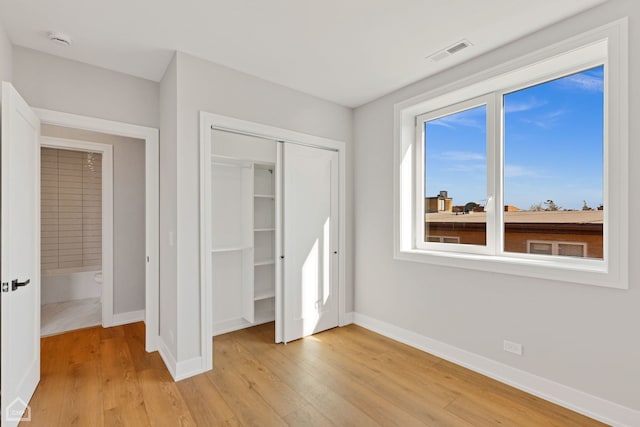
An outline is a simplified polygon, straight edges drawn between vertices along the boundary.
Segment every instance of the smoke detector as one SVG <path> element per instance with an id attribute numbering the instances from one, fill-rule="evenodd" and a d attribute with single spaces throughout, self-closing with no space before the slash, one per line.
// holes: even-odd
<path id="1" fill-rule="evenodd" d="M 49 40 L 55 43 L 66 46 L 71 46 L 72 42 L 71 38 L 66 34 L 61 32 L 49 32 L 48 36 Z"/>
<path id="2" fill-rule="evenodd" d="M 436 62 L 440 61 L 461 51 L 473 45 L 467 40 L 463 39 L 446 48 L 436 52 L 428 56 L 427 55 L 427 59 Z"/>

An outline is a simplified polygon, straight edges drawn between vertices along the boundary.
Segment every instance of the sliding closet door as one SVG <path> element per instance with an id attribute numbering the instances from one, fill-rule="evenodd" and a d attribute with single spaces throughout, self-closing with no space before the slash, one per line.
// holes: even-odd
<path id="1" fill-rule="evenodd" d="M 288 143 L 283 143 L 283 178 L 282 185 L 283 209 L 282 218 L 283 240 L 283 289 L 284 297 L 283 318 L 285 343 L 314 333 L 338 326 L 339 303 L 338 298 L 338 235 L 339 167 L 338 153 L 334 151 Z"/>

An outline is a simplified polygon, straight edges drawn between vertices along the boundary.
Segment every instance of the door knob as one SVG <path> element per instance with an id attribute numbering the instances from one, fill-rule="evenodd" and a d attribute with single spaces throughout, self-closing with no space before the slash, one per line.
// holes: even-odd
<path id="1" fill-rule="evenodd" d="M 17 288 L 26 286 L 27 285 L 30 283 L 30 279 L 28 279 L 25 281 L 24 282 L 20 282 L 16 279 L 13 279 L 11 283 L 11 290 L 13 291 L 17 290 Z"/>

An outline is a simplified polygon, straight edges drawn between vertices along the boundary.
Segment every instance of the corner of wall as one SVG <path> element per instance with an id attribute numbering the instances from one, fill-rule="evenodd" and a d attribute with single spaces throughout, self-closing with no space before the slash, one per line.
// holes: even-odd
<path id="1" fill-rule="evenodd" d="M 177 239 L 176 235 L 177 221 L 177 162 L 176 158 L 177 148 L 177 77 L 176 54 L 168 65 L 160 84 L 160 227 L 159 233 L 160 251 L 160 311 L 159 348 L 164 345 L 165 353 L 172 354 L 172 358 L 162 356 L 168 367 L 173 366 L 172 376 L 175 374 L 176 359 L 178 352 L 177 342 L 178 328 L 177 255 Z"/>
<path id="2" fill-rule="evenodd" d="M 13 47 L 11 42 L 3 26 L 0 23 L 0 81 L 6 81 L 11 82 L 13 74 Z"/>

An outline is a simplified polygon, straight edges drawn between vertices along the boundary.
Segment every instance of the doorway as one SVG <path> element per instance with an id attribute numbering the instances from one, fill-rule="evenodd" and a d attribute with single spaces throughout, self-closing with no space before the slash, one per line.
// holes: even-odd
<path id="1" fill-rule="evenodd" d="M 50 186 L 51 174 L 42 174 L 43 202 L 46 188 L 57 187 L 58 218 L 57 235 L 49 236 L 44 233 L 49 221 L 46 202 L 43 206 L 43 234 L 42 261 L 56 261 L 48 252 L 55 256 L 56 242 L 60 265 L 43 264 L 42 289 L 42 318 L 43 336 L 50 320 L 54 320 L 53 332 L 64 332 L 65 328 L 92 326 L 96 324 L 95 311 L 100 309 L 103 327 L 144 320 L 145 298 L 145 144 L 141 139 L 58 126 L 43 124 L 41 129 L 43 153 L 57 154 L 60 169 L 56 183 Z M 99 177 L 104 191 L 101 204 L 96 195 Z M 44 163 L 43 171 L 51 171 L 51 163 Z M 80 183 L 72 178 L 83 170 Z M 82 158 L 87 158 L 92 165 L 82 164 Z M 77 164 L 70 164 L 69 159 L 75 159 Z M 84 154 L 77 149 L 87 150 Z M 51 278 L 47 272 L 54 272 Z M 53 236 L 52 241 L 44 240 Z M 104 266 L 97 271 L 96 266 Z M 94 169 L 93 175 L 88 169 Z M 100 173 L 95 171 L 100 166 Z"/>
<path id="2" fill-rule="evenodd" d="M 109 219 L 113 204 L 112 191 L 112 158 L 110 145 L 47 137 L 53 131 L 45 126 L 41 128 L 41 197 L 41 257 L 41 337 L 102 324 L 103 260 L 107 261 L 105 268 L 110 271 L 108 252 L 112 246 L 111 225 Z M 108 273 L 106 287 L 112 287 L 111 277 Z"/>
<path id="3" fill-rule="evenodd" d="M 102 135 L 107 138 L 122 137 L 144 142 L 144 222 L 137 226 L 144 231 L 144 252 L 143 256 L 144 274 L 144 302 L 142 310 L 133 310 L 125 305 L 114 312 L 113 305 L 108 309 L 109 300 L 106 289 L 102 296 L 103 313 L 102 326 L 107 327 L 144 320 L 145 324 L 145 349 L 149 352 L 157 350 L 157 340 L 159 333 L 159 186 L 159 133 L 157 129 L 147 127 L 42 109 L 34 109 L 41 121 L 45 136 L 47 126 L 72 129 L 75 133 L 75 138 L 80 140 L 87 139 L 86 134 Z M 106 265 L 114 260 L 103 257 L 103 289 L 108 278 Z M 118 290 L 114 289 L 115 297 L 118 301 Z M 123 176 L 114 174 L 114 180 Z M 66 135 L 54 134 L 55 138 Z M 109 141 L 99 140 L 100 144 Z M 106 251 L 107 255 L 113 251 Z"/>

